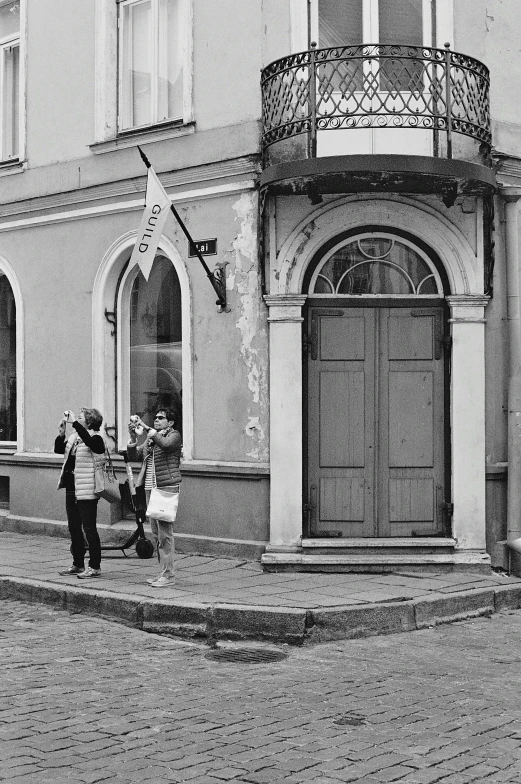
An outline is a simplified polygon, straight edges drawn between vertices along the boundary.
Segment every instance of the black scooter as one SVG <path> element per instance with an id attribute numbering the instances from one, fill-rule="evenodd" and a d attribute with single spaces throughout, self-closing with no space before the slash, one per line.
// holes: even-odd
<path id="1" fill-rule="evenodd" d="M 129 462 L 127 452 L 123 450 L 118 454 L 121 454 L 126 465 L 127 481 L 119 485 L 123 506 L 128 506 L 131 510 L 135 512 L 136 525 L 136 529 L 125 543 L 118 545 L 102 545 L 101 550 L 121 550 L 127 558 L 125 551 L 135 544 L 136 552 L 139 558 L 148 559 L 152 557 L 154 553 L 154 546 L 152 542 L 146 538 L 144 530 L 144 525 L 146 517 L 146 505 L 144 495 L 138 494 L 136 490 L 132 468 Z"/>

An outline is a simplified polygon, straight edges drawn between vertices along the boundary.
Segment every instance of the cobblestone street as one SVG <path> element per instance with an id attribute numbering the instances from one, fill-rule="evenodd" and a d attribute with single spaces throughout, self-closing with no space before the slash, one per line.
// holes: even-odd
<path id="1" fill-rule="evenodd" d="M 287 659 L 267 664 L 218 662 L 207 659 L 208 647 L 151 635 L 112 622 L 7 600 L 0 609 L 0 629 L 2 656 L 0 728 L 0 779 L 14 784 L 78 782 L 98 782 L 163 784 L 188 781 L 194 784 L 219 784 L 230 781 L 264 784 L 311 782 L 315 784 L 399 782 L 407 784 L 486 782 L 521 782 L 521 707 L 519 703 L 521 650 L 521 611 L 410 633 L 286 649 Z"/>

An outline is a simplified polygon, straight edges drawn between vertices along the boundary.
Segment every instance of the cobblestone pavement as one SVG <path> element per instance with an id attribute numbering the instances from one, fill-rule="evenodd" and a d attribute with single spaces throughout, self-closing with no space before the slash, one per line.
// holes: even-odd
<path id="1" fill-rule="evenodd" d="M 372 784 L 398 781 L 402 784 L 521 782 L 521 610 L 410 633 L 287 649 L 287 659 L 269 664 L 224 663 L 206 659 L 209 648 L 149 634 L 111 622 L 8 600 L 0 607 L 0 781 L 16 784 L 69 783 L 165 784 L 177 782 L 270 784 L 362 782 Z"/>

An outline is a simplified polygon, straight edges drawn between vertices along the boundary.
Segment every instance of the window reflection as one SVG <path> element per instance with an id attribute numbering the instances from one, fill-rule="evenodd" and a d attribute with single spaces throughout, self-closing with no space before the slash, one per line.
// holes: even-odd
<path id="1" fill-rule="evenodd" d="M 373 235 L 369 237 L 361 237 L 350 242 L 336 251 L 321 267 L 316 278 L 313 294 L 372 295 L 441 295 L 434 274 L 425 259 L 411 247 L 395 239 L 384 236 Z"/>
<path id="2" fill-rule="evenodd" d="M 162 256 L 157 255 L 147 283 L 140 271 L 133 284 L 131 295 L 130 348 L 130 408 L 132 414 L 139 414 L 147 424 L 152 425 L 154 413 L 159 406 L 171 407 L 178 412 L 179 428 L 181 424 L 182 378 L 182 347 L 181 292 L 178 276 L 171 261 Z"/>
<path id="3" fill-rule="evenodd" d="M 16 308 L 13 293 L 7 277 L 0 273 L 0 441 L 15 442 L 17 437 L 16 420 Z"/>

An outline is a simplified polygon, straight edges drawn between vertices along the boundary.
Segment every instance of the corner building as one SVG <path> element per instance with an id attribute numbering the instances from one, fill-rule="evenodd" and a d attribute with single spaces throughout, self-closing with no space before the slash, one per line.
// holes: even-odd
<path id="1" fill-rule="evenodd" d="M 392 0 L 88 0 L 79 11 L 63 0 L 41 5 L 34 0 L 0 2 L 0 44 L 3 59 L 0 183 L 0 526 L 10 530 L 55 530 L 64 519 L 64 499 L 55 491 L 60 460 L 50 452 L 61 410 L 91 404 L 103 411 L 106 437 L 115 453 L 125 447 L 129 414 L 150 417 L 155 407 L 182 398 L 184 454 L 177 546 L 183 550 L 261 558 L 266 569 L 372 570 L 517 568 L 521 528 L 521 444 L 517 444 L 521 404 L 521 339 L 519 291 L 521 113 L 514 99 L 521 82 L 516 1 Z M 226 282 L 227 310 L 219 313 L 212 287 L 179 226 L 169 217 L 148 283 L 129 262 L 144 203 L 145 174 L 136 146 L 141 145 L 212 271 L 218 264 Z M 99 517 L 108 534 L 124 512 L 101 504 Z"/>

